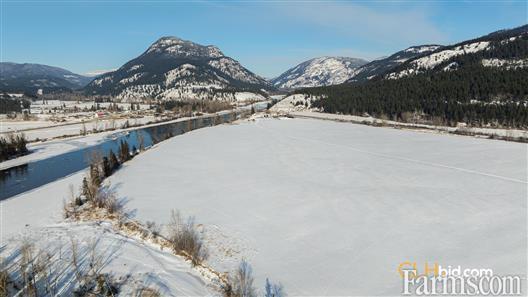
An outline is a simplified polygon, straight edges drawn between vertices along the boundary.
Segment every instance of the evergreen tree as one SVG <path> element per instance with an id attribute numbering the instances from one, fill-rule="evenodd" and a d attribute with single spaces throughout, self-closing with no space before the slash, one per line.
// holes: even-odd
<path id="1" fill-rule="evenodd" d="M 108 157 L 103 157 L 103 172 L 105 177 L 109 177 L 113 172 L 112 168 L 113 169 L 111 165 Z"/>
<path id="2" fill-rule="evenodd" d="M 119 161 L 116 156 L 112 150 L 110 150 L 109 155 L 109 165 L 112 170 L 112 172 L 118 169 L 119 165 L 120 165 Z"/>
<path id="3" fill-rule="evenodd" d="M 130 159 L 130 155 L 128 143 L 126 141 L 122 140 L 120 144 L 120 157 L 121 163 L 128 161 Z"/>

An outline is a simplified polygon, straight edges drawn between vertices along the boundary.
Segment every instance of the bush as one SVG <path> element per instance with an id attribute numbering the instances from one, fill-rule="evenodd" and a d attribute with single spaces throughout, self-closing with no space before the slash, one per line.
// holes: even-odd
<path id="1" fill-rule="evenodd" d="M 122 209 L 122 205 L 121 205 L 116 197 L 115 193 L 108 185 L 106 186 L 100 187 L 100 188 L 97 195 L 97 199 L 98 207 L 106 209 L 109 214 L 121 213 Z"/>
<path id="2" fill-rule="evenodd" d="M 146 227 L 148 231 L 155 238 L 159 236 L 160 234 L 160 228 L 155 222 L 151 221 L 147 221 L 146 223 Z"/>
<path id="3" fill-rule="evenodd" d="M 3 161 L 13 157 L 23 155 L 28 152 L 27 145 L 27 141 L 24 134 L 8 134 L 8 137 L 0 137 L 0 161 Z"/>
<path id="4" fill-rule="evenodd" d="M 229 297 L 257 297 L 256 291 L 253 285 L 254 279 L 252 269 L 250 264 L 244 260 L 242 260 L 238 268 L 235 272 L 229 279 L 227 287 L 224 290 L 225 295 Z"/>
<path id="5" fill-rule="evenodd" d="M 178 211 L 172 211 L 171 216 L 171 221 L 169 225 L 169 241 L 171 242 L 173 251 L 177 253 L 184 253 L 189 257 L 194 265 L 198 265 L 207 259 L 208 255 L 201 236 L 196 229 L 193 217 L 189 217 L 185 223 Z"/>

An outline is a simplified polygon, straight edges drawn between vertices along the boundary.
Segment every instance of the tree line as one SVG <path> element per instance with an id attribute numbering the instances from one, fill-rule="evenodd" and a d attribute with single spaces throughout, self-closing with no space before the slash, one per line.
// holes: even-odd
<path id="1" fill-rule="evenodd" d="M 306 94 L 320 99 L 311 102 L 313 107 L 320 108 L 325 112 L 358 115 L 368 114 L 375 117 L 391 119 L 397 121 L 409 121 L 409 114 L 413 114 L 413 119 L 419 118 L 421 122 L 440 124 L 454 126 L 460 121 L 472 126 L 483 126 L 488 125 L 499 127 L 524 128 L 528 127 L 528 68 L 486 67 L 482 65 L 482 59 L 494 58 L 519 60 L 528 58 L 528 35 L 522 35 L 504 43 L 504 36 L 495 36 L 489 39 L 490 45 L 487 50 L 454 57 L 423 73 L 397 79 L 374 78 L 370 81 L 298 90 L 294 93 Z M 410 67 L 408 62 L 392 70 L 396 72 Z M 444 67 L 454 62 L 456 69 L 444 71 Z"/>
<path id="2" fill-rule="evenodd" d="M 455 125 L 459 122 L 464 122 L 473 126 L 491 125 L 496 126 L 521 128 L 528 127 L 528 108 L 526 104 L 528 97 L 528 69 L 522 68 L 508 70 L 492 67 L 485 67 L 474 64 L 454 71 L 430 72 L 394 80 L 390 79 L 370 81 L 363 83 L 349 84 L 300 90 L 296 92 L 324 98 L 313 102 L 312 107 L 321 108 L 324 112 L 360 115 L 367 113 L 372 116 L 382 118 L 387 118 L 398 121 L 406 121 L 405 114 L 410 113 L 420 114 L 424 121 L 437 122 L 448 125 Z"/>

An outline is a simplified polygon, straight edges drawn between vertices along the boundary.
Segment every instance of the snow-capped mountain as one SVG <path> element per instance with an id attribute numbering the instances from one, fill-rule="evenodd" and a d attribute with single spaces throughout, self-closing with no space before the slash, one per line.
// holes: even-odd
<path id="1" fill-rule="evenodd" d="M 88 84 L 92 78 L 76 74 L 61 68 L 38 64 L 22 63 L 24 64 L 4 62 L 0 64 L 0 73 L 2 74 L 0 78 L 0 91 L 13 92 L 17 92 L 36 93 L 38 89 L 42 89 L 44 92 L 72 90 L 81 88 Z"/>
<path id="2" fill-rule="evenodd" d="M 356 69 L 353 75 L 347 82 L 355 82 L 369 80 L 382 74 L 386 73 L 410 59 L 420 56 L 426 55 L 436 50 L 442 46 L 439 45 L 422 45 L 418 46 L 413 46 L 393 54 L 391 56 L 375 60 L 360 67 Z"/>
<path id="3" fill-rule="evenodd" d="M 261 93 L 274 89 L 266 80 L 256 75 L 245 68 L 237 61 L 224 55 L 217 47 L 210 45 L 206 46 L 174 37 L 163 37 L 156 41 L 140 56 L 128 62 L 115 71 L 103 74 L 89 84 L 85 89 L 86 93 L 93 94 L 111 95 L 126 100 L 130 100 L 142 98 L 167 99 L 221 99 L 234 100 L 238 91 Z"/>
<path id="4" fill-rule="evenodd" d="M 514 29 L 497 31 L 482 37 L 462 42 L 457 44 L 436 49 L 426 55 L 422 55 L 409 60 L 385 74 L 383 78 L 393 79 L 397 79 L 427 72 L 432 72 L 453 71 L 463 67 L 468 67 L 472 65 L 478 64 L 485 67 L 497 67 L 509 69 L 516 68 L 523 68 L 528 66 L 528 24 Z"/>
<path id="5" fill-rule="evenodd" d="M 293 89 L 298 88 L 322 86 L 339 84 L 344 82 L 353 76 L 357 68 L 369 62 L 368 61 L 361 59 L 345 57 L 319 57 L 304 62 L 288 70 L 276 78 L 272 79 L 271 83 L 276 87 L 284 89 Z"/>

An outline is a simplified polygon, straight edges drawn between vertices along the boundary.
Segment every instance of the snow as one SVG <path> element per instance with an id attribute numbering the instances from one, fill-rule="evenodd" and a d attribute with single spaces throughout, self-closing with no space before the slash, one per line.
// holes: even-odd
<path id="1" fill-rule="evenodd" d="M 116 97 L 124 101 L 142 99 L 197 99 L 226 100 L 235 101 L 234 96 L 229 97 L 222 94 L 212 94 L 218 89 L 249 90 L 252 86 L 260 88 L 270 87 L 267 81 L 243 67 L 240 63 L 224 55 L 217 47 L 211 45 L 205 46 L 175 37 L 163 37 L 151 45 L 145 53 L 121 67 L 118 72 L 108 74 L 98 78 L 88 85 L 93 89 L 94 94 L 107 94 L 111 88 L 118 91 Z M 152 70 L 157 62 L 165 63 L 169 58 L 175 66 L 158 73 Z M 151 69 L 147 72 L 141 72 L 137 69 Z M 119 75 L 119 81 L 114 82 L 114 76 Z M 181 66 L 177 61 L 183 62 Z"/>
<path id="2" fill-rule="evenodd" d="M 490 59 L 483 59 L 482 61 L 482 65 L 486 67 L 503 67 L 507 69 L 512 69 L 523 68 L 528 67 L 528 59 L 503 59 L 494 58 Z"/>
<path id="3" fill-rule="evenodd" d="M 131 76 L 123 79 L 119 81 L 119 83 L 124 85 L 132 83 L 136 81 L 140 78 L 146 74 L 144 73 L 136 73 Z"/>
<path id="4" fill-rule="evenodd" d="M 263 101 L 267 100 L 265 97 L 260 94 L 258 94 L 250 92 L 236 92 L 234 96 L 235 96 L 235 100 L 238 102 L 253 101 Z"/>
<path id="5" fill-rule="evenodd" d="M 131 296 L 134 289 L 141 285 L 151 286 L 159 289 L 163 296 L 202 296 L 215 294 L 209 280 L 205 279 L 196 269 L 192 268 L 189 262 L 157 247 L 117 232 L 106 223 L 99 224 L 91 222 L 79 223 L 62 221 L 62 202 L 67 196 L 69 184 L 73 184 L 76 190 L 80 185 L 85 172 L 79 172 L 63 179 L 46 185 L 35 190 L 0 202 L 0 212 L 1 232 L 0 241 L 2 248 L 0 255 L 5 259 L 9 255 L 16 255 L 17 251 L 16 247 L 25 239 L 29 239 L 38 248 L 50 252 L 60 250 L 65 254 L 71 244 L 71 240 L 78 242 L 80 254 L 87 250 L 93 241 L 97 241 L 97 249 L 106 260 L 102 272 L 111 272 L 118 278 L 131 277 L 122 289 L 120 296 Z M 64 296 L 71 295 L 71 290 L 68 286 L 69 279 L 64 279 L 59 282 L 59 287 L 64 290 Z M 65 273 L 66 277 L 74 275 Z"/>
<path id="6" fill-rule="evenodd" d="M 143 67 L 143 65 L 141 64 L 137 64 L 139 65 L 135 65 L 131 66 L 127 72 L 131 72 L 139 69 Z"/>
<path id="7" fill-rule="evenodd" d="M 363 60 L 343 57 L 321 57 L 319 58 L 315 58 L 300 64 L 291 69 L 272 81 L 275 86 L 281 88 L 300 88 L 339 84 L 344 82 L 357 74 L 356 69 L 367 62 Z"/>
<path id="8" fill-rule="evenodd" d="M 444 70 L 442 71 L 449 71 L 456 70 L 459 66 L 460 65 L 456 62 L 452 62 L 450 63 L 442 69 Z"/>
<path id="9" fill-rule="evenodd" d="M 230 58 L 222 57 L 222 58 L 210 60 L 208 64 L 222 72 L 228 76 L 240 81 L 254 84 L 258 84 L 264 82 L 261 78 L 251 73 L 245 69 L 236 61 Z"/>
<path id="10" fill-rule="evenodd" d="M 454 57 L 465 54 L 474 53 L 488 49 L 490 42 L 486 41 L 476 42 L 457 46 L 453 48 L 440 51 L 417 59 L 410 62 L 410 68 L 405 69 L 399 72 L 394 72 L 387 75 L 388 79 L 396 79 L 407 76 L 423 72 L 425 70 L 434 68 L 440 64 Z"/>
<path id="11" fill-rule="evenodd" d="M 31 122 L 22 122 L 17 124 L 17 122 L 2 122 L 1 127 L 2 125 L 0 136 L 2 136 L 6 132 L 23 132 L 26 138 L 30 141 L 40 139 L 40 140 L 66 136 L 75 136 L 79 135 L 81 130 L 85 128 L 90 132 L 95 129 L 99 131 L 120 128 L 128 121 L 129 125 L 142 125 L 147 123 L 156 121 L 159 118 L 147 115 L 140 118 L 131 118 L 101 119 L 90 120 L 83 123 L 78 120 L 59 124 L 43 123 L 43 126 L 33 127 Z M 32 126 L 32 130 L 23 130 L 21 128 L 28 129 Z"/>
<path id="12" fill-rule="evenodd" d="M 442 46 L 436 45 L 432 45 L 428 46 L 421 46 L 411 47 L 403 51 L 406 52 L 415 53 L 419 53 L 430 52 L 435 50 L 441 47 Z"/>
<path id="13" fill-rule="evenodd" d="M 430 132 L 434 133 L 445 132 L 449 133 L 464 132 L 469 134 L 504 137 L 515 138 L 523 138 L 528 139 L 528 130 L 510 129 L 489 128 L 473 127 L 464 127 L 461 131 L 459 127 L 438 126 L 425 124 L 406 123 L 388 120 L 384 120 L 372 117 L 363 116 L 347 115 L 318 112 L 314 112 L 304 109 L 295 109 L 273 110 L 271 111 L 281 112 L 285 112 L 294 117 L 340 121 L 356 123 L 377 124 L 393 126 L 403 128 L 407 128 L 424 132 Z"/>
<path id="14" fill-rule="evenodd" d="M 146 53 L 167 53 L 171 55 L 177 56 L 194 57 L 206 56 L 213 57 L 222 57 L 223 53 L 215 46 L 204 46 L 188 41 L 175 37 L 163 37 L 150 46 Z"/>
<path id="15" fill-rule="evenodd" d="M 278 113 L 288 113 L 298 111 L 304 111 L 310 109 L 312 99 L 308 95 L 302 94 L 295 94 L 286 97 L 271 107 L 270 111 Z M 316 100 L 315 96 L 312 100 Z"/>
<path id="16" fill-rule="evenodd" d="M 195 72 L 196 68 L 194 65 L 188 64 L 184 64 L 178 67 L 165 73 L 166 80 L 165 78 L 165 85 L 168 86 L 173 84 L 174 82 L 182 77 L 191 75 L 194 71 Z"/>
<path id="17" fill-rule="evenodd" d="M 45 127 L 56 125 L 57 124 L 51 121 L 38 120 L 32 121 L 12 121 L 2 120 L 0 123 L 0 133 L 13 132 L 20 131 L 28 129 L 31 129 Z"/>
<path id="18" fill-rule="evenodd" d="M 62 154 L 68 152 L 78 150 L 87 147 L 92 146 L 104 141 L 107 136 L 117 132 L 114 131 L 110 132 L 106 132 L 85 136 L 71 137 L 73 138 L 55 140 L 44 142 L 31 143 L 27 145 L 27 147 L 30 153 L 26 155 L 12 159 L 0 162 L 0 170 L 40 160 Z"/>
<path id="19" fill-rule="evenodd" d="M 108 75 L 101 78 L 95 80 L 91 83 L 89 84 L 94 84 L 100 86 L 101 86 L 107 82 L 112 82 L 113 80 L 113 76 L 112 74 L 108 74 Z"/>
<path id="20" fill-rule="evenodd" d="M 259 119 L 237 125 L 224 125 L 195 131 L 171 139 L 136 157 L 109 179 L 117 186 L 119 195 L 128 199 L 127 207 L 134 210 L 137 219 L 167 223 L 171 208 L 179 209 L 184 215 L 195 215 L 198 222 L 203 223 L 210 246 L 229 251 L 224 254 L 211 253 L 210 265 L 221 271 L 231 270 L 242 256 L 252 264 L 257 278 L 255 284 L 263 284 L 266 277 L 282 282 L 290 296 L 399 295 L 401 291 L 401 280 L 396 270 L 402 261 L 435 262 L 445 265 L 493 269 L 495 274 L 507 275 L 518 274 L 526 278 L 527 144 L 374 127 L 329 121 L 298 119 Z"/>

